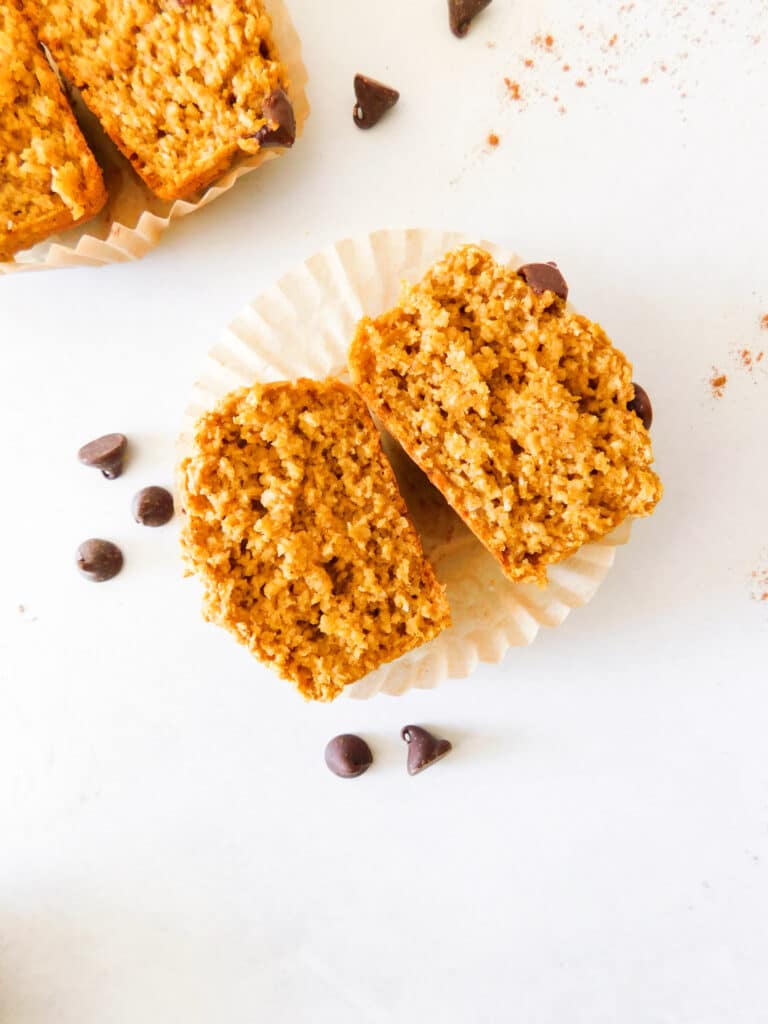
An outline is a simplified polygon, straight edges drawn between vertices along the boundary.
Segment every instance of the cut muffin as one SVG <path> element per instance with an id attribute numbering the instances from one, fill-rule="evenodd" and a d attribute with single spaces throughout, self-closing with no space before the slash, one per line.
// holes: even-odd
<path id="1" fill-rule="evenodd" d="M 0 160 L 3 169 L 0 178 L 0 261 L 56 232 L 70 227 L 93 216 L 103 207 L 107 197 L 101 172 L 85 141 L 53 71 L 38 46 L 30 25 L 13 0 L 5 0 L 0 6 Z"/>
<path id="2" fill-rule="evenodd" d="M 286 94 L 287 80 L 272 39 L 270 18 L 259 0 L 24 0 L 39 32 L 64 74 L 78 89 L 109 135 L 153 192 L 165 200 L 189 196 L 218 177 L 240 153 L 254 154 L 268 145 L 290 146 L 295 138 L 295 120 Z"/>
<path id="3" fill-rule="evenodd" d="M 634 397 L 631 366 L 598 325 L 567 309 L 563 298 L 550 289 L 533 288 L 515 271 L 496 263 L 486 251 L 469 245 L 446 255 L 416 286 L 404 286 L 399 306 L 373 320 L 365 318 L 356 330 L 349 361 L 353 382 L 374 412 L 499 562 L 509 580 L 545 584 L 547 565 L 563 560 L 585 543 L 603 536 L 629 516 L 648 516 L 662 495 L 661 483 L 653 470 L 650 438 L 640 419 L 626 407 Z"/>
<path id="4" fill-rule="evenodd" d="M 302 380 L 241 389 L 227 396 L 196 424 L 193 453 L 180 466 L 182 501 L 186 514 L 181 543 L 187 568 L 204 581 L 204 617 L 227 628 L 258 657 L 294 683 L 310 699 L 329 700 L 370 671 L 433 638 L 450 623 L 446 594 L 425 558 L 370 415 L 356 392 L 339 382 Z"/>

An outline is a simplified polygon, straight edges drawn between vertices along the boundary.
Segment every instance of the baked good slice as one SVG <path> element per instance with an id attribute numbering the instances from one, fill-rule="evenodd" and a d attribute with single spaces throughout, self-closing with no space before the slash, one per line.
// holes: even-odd
<path id="1" fill-rule="evenodd" d="M 447 599 L 424 555 L 367 409 L 357 394 L 341 382 L 301 380 L 242 389 L 227 396 L 197 423 L 193 453 L 181 465 L 182 504 L 187 514 L 181 540 L 187 568 L 204 581 L 204 617 L 227 628 L 258 657 L 291 681 L 310 699 L 331 700 L 348 684 L 439 634 L 450 623 Z"/>
<path id="2" fill-rule="evenodd" d="M 470 246 L 449 253 L 414 286 L 404 286 L 399 306 L 373 320 L 365 318 L 358 326 L 348 361 L 353 381 L 373 411 L 497 559 L 509 580 L 545 583 L 547 565 L 563 560 L 586 542 L 602 537 L 629 516 L 650 515 L 663 490 L 652 468 L 651 442 L 639 418 L 626 407 L 634 396 L 630 363 L 611 343 L 600 326 L 569 310 L 561 297 L 548 288 L 534 290 L 516 271 L 496 263 L 486 251 Z"/>
<path id="3" fill-rule="evenodd" d="M 103 206 L 107 197 L 100 170 L 82 135 L 55 75 L 38 46 L 30 25 L 13 0 L 3 0 L 0 6 L 0 155 L 0 259 L 7 260 L 17 251 L 30 247 L 52 233 L 68 228 L 95 215 Z"/>
<path id="4" fill-rule="evenodd" d="M 189 196 L 217 178 L 240 153 L 254 154 L 266 145 L 290 146 L 296 136 L 293 112 L 285 92 L 288 83 L 271 35 L 271 22 L 260 0 L 24 0 L 38 31 L 66 78 L 75 85 L 108 134 L 154 193 L 168 200 Z"/>

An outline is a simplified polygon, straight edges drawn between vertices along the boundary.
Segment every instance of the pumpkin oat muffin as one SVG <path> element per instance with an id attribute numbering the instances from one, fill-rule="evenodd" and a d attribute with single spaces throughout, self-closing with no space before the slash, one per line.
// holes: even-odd
<path id="1" fill-rule="evenodd" d="M 345 687 L 381 665 L 435 637 L 451 621 L 446 596 L 424 556 L 368 410 L 354 391 L 340 382 L 300 380 L 236 390 L 200 419 L 195 429 L 193 453 L 180 466 L 182 501 L 187 516 L 181 541 L 187 569 L 204 581 L 204 617 L 228 629 L 260 659 L 294 682 L 305 698 L 333 700 Z"/>
<path id="2" fill-rule="evenodd" d="M 564 299 L 549 288 L 532 288 L 518 272 L 496 263 L 486 251 L 469 245 L 448 254 L 415 286 L 404 286 L 399 306 L 373 320 L 365 318 L 358 327 L 349 358 L 353 382 L 374 412 L 500 563 L 509 580 L 545 584 L 547 565 L 566 559 L 584 543 L 604 536 L 629 516 L 649 516 L 662 495 L 661 482 L 652 470 L 651 440 L 639 417 L 626 408 L 634 396 L 631 366 L 598 325 L 567 309 Z M 554 272 L 538 265 L 547 278 Z"/>
<path id="3" fill-rule="evenodd" d="M 169 200 L 190 196 L 216 179 L 240 153 L 254 154 L 266 146 L 291 146 L 296 135 L 293 112 L 285 91 L 288 83 L 271 35 L 271 23 L 261 0 L 25 0 L 25 6 L 66 78 L 76 86 L 109 135 L 155 194 Z"/>
<path id="4" fill-rule="evenodd" d="M 38 46 L 30 25 L 13 0 L 1 0 L 0 13 L 0 168 L 0 260 L 10 259 L 17 251 L 30 247 L 50 234 L 70 227 L 93 216 L 103 207 L 107 197 L 100 170 L 84 139 L 55 75 Z"/>

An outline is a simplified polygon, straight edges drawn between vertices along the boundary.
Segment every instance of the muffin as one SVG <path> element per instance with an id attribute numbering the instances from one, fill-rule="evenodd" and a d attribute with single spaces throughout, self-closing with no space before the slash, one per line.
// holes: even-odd
<path id="1" fill-rule="evenodd" d="M 350 683 L 438 635 L 451 622 L 446 596 L 425 557 L 382 449 L 379 434 L 362 400 L 351 388 L 337 381 L 302 381 L 260 385 L 231 392 L 197 422 L 192 451 L 180 467 L 182 502 L 186 515 L 181 542 L 188 571 L 199 575 L 204 585 L 204 616 L 226 628 L 257 657 L 293 683 L 310 700 L 332 700 Z"/>
<path id="2" fill-rule="evenodd" d="M 508 580 L 546 585 L 548 566 L 563 561 L 586 543 L 603 537 L 629 517 L 648 516 L 661 498 L 662 486 L 653 469 L 650 437 L 640 418 L 627 407 L 634 397 L 631 365 L 597 324 L 570 310 L 565 301 L 568 289 L 555 267 L 537 264 L 538 273 L 519 272 L 495 262 L 487 252 L 472 245 L 448 253 L 415 285 L 403 287 L 399 305 L 374 319 L 366 318 L 358 325 L 348 361 L 353 382 L 371 409 L 493 555 Z"/>
<path id="3" fill-rule="evenodd" d="M 38 46 L 30 25 L 13 0 L 0 4 L 0 150 L 3 172 L 0 182 L 0 260 L 6 260 L 50 235 L 91 218 L 104 206 L 107 197 L 101 172 L 83 137 L 55 75 Z"/>
<path id="4" fill-rule="evenodd" d="M 240 153 L 252 155 L 269 146 L 291 147 L 297 133 L 293 111 L 287 95 L 288 81 L 272 36 L 270 19 L 261 0 L 216 0 L 105 0 L 98 4 L 69 0 L 25 0 L 25 7 L 65 77 L 79 89 L 86 104 L 152 192 L 166 201 L 189 197 L 219 177 Z"/>

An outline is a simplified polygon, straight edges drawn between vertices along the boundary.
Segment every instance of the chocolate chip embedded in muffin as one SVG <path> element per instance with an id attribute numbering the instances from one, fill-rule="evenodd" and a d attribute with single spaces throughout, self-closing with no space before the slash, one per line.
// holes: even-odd
<path id="1" fill-rule="evenodd" d="M 449 20 L 451 31 L 459 38 L 465 37 L 475 16 L 491 4 L 491 0 L 448 0 L 449 14 Z"/>
<path id="2" fill-rule="evenodd" d="M 327 745 L 325 751 L 325 762 L 330 771 L 341 778 L 354 778 L 363 774 L 371 765 L 373 761 L 373 756 L 369 746 L 363 739 L 353 734 L 344 734 L 334 737 Z"/>
<path id="3" fill-rule="evenodd" d="M 135 495 L 132 508 L 135 521 L 143 526 L 158 527 L 166 524 L 173 517 L 174 509 L 173 497 L 166 489 L 158 486 L 149 486 L 144 488 Z"/>
<path id="4" fill-rule="evenodd" d="M 277 89 L 270 94 L 265 101 L 262 110 L 262 114 L 267 123 L 256 133 L 255 138 L 261 148 L 280 147 L 289 148 L 294 145 L 296 137 L 296 122 L 293 107 L 286 93 L 281 89 Z"/>
<path id="5" fill-rule="evenodd" d="M 78 549 L 76 559 L 78 568 L 83 576 L 94 582 L 101 582 L 109 580 L 118 574 L 123 566 L 123 556 L 119 547 L 110 541 L 96 538 L 92 538 L 83 542 Z"/>
<path id="6" fill-rule="evenodd" d="M 525 265 L 519 268 L 517 272 L 536 294 L 542 294 L 546 291 L 550 291 L 565 301 L 568 296 L 568 286 L 556 263 L 552 262 L 545 263 L 534 263 Z"/>
<path id="7" fill-rule="evenodd" d="M 401 734 L 408 746 L 407 770 L 410 775 L 416 775 L 447 755 L 452 749 L 451 743 L 447 740 L 436 737 L 425 728 L 414 725 L 407 725 L 402 729 Z"/>
<path id="8" fill-rule="evenodd" d="M 627 408 L 638 416 L 641 420 L 646 430 L 650 430 L 653 419 L 652 405 L 648 393 L 637 383 L 633 381 L 632 386 L 634 390 L 634 398 L 627 404 Z"/>
<path id="9" fill-rule="evenodd" d="M 354 88 L 357 101 L 353 109 L 353 118 L 358 127 L 362 129 L 368 129 L 376 125 L 384 115 L 390 109 L 398 102 L 400 95 L 398 91 L 378 81 L 361 74 L 356 74 L 354 81 Z"/>
<path id="10" fill-rule="evenodd" d="M 111 433 L 102 436 L 82 446 L 78 452 L 78 458 L 85 465 L 101 470 L 103 476 L 108 479 L 114 479 L 120 476 L 123 470 L 125 453 L 127 448 L 127 438 L 122 433 Z"/>

